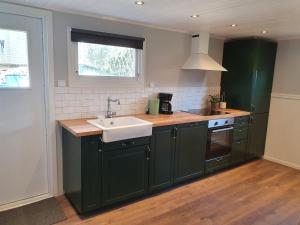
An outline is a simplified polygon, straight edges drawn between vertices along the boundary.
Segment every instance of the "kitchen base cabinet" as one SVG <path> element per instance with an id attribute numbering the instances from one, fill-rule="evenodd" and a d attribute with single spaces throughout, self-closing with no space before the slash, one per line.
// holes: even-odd
<path id="1" fill-rule="evenodd" d="M 65 194 L 78 213 L 85 213 L 106 207 L 147 194 L 150 191 L 157 191 L 194 178 L 198 178 L 204 176 L 204 172 L 208 174 L 227 168 L 231 165 L 235 165 L 245 161 L 246 152 L 251 152 L 247 149 L 248 125 L 249 117 L 241 117 L 236 120 L 232 153 L 220 158 L 205 162 L 205 153 L 206 149 L 208 128 L 207 121 L 160 127 L 154 127 L 152 137 L 144 137 L 133 139 L 107 143 L 102 142 L 100 136 L 76 137 L 67 130 L 63 128 L 62 132 L 63 136 L 63 164 L 64 186 Z M 206 165 L 208 171 L 204 171 Z"/>
<path id="2" fill-rule="evenodd" d="M 235 118 L 235 123 L 234 127 L 233 140 L 231 156 L 231 165 L 237 165 L 242 163 L 246 161 L 247 153 L 248 138 L 249 130 L 249 116 L 242 116 L 244 117 L 239 117 Z"/>
<path id="3" fill-rule="evenodd" d="M 205 174 L 208 175 L 219 171 L 228 168 L 230 166 L 231 158 L 231 154 L 217 158 L 209 160 L 208 159 L 205 163 Z"/>
<path id="4" fill-rule="evenodd" d="M 265 145 L 266 136 L 267 132 L 268 120 L 268 113 L 262 113 L 260 114 L 256 114 L 251 116 L 252 118 L 250 122 L 249 129 L 248 146 L 247 155 L 247 159 L 249 160 L 262 157 L 264 155 Z"/>
<path id="5" fill-rule="evenodd" d="M 150 170 L 149 185 L 149 190 L 152 191 L 157 190 L 171 186 L 173 183 L 174 158 L 175 146 L 174 126 L 166 126 L 154 128 L 151 140 Z"/>
<path id="6" fill-rule="evenodd" d="M 66 196 L 74 207 L 79 213 L 83 213 L 97 209 L 101 206 L 100 198 L 101 192 L 101 172 L 99 166 L 99 160 L 101 160 L 101 156 L 98 151 L 99 145 L 99 136 L 91 136 L 78 138 L 63 128 L 62 130 L 63 146 L 63 185 Z"/>
<path id="7" fill-rule="evenodd" d="M 198 177 L 204 175 L 204 157 L 206 148 L 207 136 L 207 122 L 192 123 L 179 125 L 178 124 L 176 131 L 176 137 L 175 160 L 175 176 L 174 181 L 179 182 Z"/>
<path id="8" fill-rule="evenodd" d="M 234 140 L 232 148 L 231 161 L 231 165 L 237 165 L 242 163 L 245 162 L 246 158 L 247 150 L 247 139 L 245 140 Z"/>
<path id="9" fill-rule="evenodd" d="M 111 204 L 135 197 L 145 194 L 147 192 L 148 180 L 148 160 L 147 156 L 148 152 L 148 146 L 137 146 L 135 147 L 115 150 L 103 151 L 103 158 L 102 167 L 103 177 L 102 181 L 103 191 L 103 205 L 107 205 Z"/>

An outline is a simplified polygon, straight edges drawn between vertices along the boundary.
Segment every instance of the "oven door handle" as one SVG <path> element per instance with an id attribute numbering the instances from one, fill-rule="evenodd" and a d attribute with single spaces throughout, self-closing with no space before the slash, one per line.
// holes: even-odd
<path id="1" fill-rule="evenodd" d="M 232 130 L 235 128 L 233 127 L 228 127 L 230 128 L 226 128 L 213 130 L 210 132 L 215 133 L 225 131 Z"/>

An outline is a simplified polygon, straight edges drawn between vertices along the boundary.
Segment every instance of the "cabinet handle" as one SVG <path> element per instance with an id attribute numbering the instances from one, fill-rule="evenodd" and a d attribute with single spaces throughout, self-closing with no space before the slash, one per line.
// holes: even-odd
<path id="1" fill-rule="evenodd" d="M 178 128 L 176 127 L 174 127 L 173 134 L 173 139 L 176 139 L 177 137 Z"/>
<path id="2" fill-rule="evenodd" d="M 251 111 L 252 113 L 255 112 L 255 105 L 253 104 L 251 104 Z"/>
<path id="3" fill-rule="evenodd" d="M 121 145 L 123 147 L 125 147 L 129 145 L 134 145 L 135 143 L 135 141 L 130 141 L 128 142 L 122 142 Z"/>
<path id="4" fill-rule="evenodd" d="M 251 114 L 249 122 L 251 124 L 253 124 L 253 116 Z"/>
<path id="5" fill-rule="evenodd" d="M 147 146 L 146 149 L 147 149 L 146 154 L 146 158 L 148 162 L 150 159 L 150 154 L 151 150 L 149 146 Z"/>
<path id="6" fill-rule="evenodd" d="M 224 158 L 225 157 L 221 157 L 215 160 L 218 162 L 219 162 L 223 160 Z"/>

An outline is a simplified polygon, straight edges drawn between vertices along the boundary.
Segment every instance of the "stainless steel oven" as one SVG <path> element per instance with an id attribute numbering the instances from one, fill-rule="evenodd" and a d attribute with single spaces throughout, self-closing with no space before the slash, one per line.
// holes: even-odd
<path id="1" fill-rule="evenodd" d="M 206 151 L 206 160 L 209 160 L 221 158 L 230 155 L 232 146 L 234 125 L 234 118 L 225 118 L 227 119 L 210 120 L 208 124 L 207 148 Z"/>

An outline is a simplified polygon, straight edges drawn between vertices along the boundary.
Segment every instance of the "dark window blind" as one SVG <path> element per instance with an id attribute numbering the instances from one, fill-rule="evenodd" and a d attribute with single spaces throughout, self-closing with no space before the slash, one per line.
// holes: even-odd
<path id="1" fill-rule="evenodd" d="M 125 47 L 139 49 L 143 49 L 143 43 L 145 39 L 144 38 L 128 36 L 116 34 L 106 33 L 94 31 L 85 30 L 72 28 L 71 35 L 71 40 L 74 42 L 83 42 L 88 43 L 99 44 L 115 46 Z"/>

